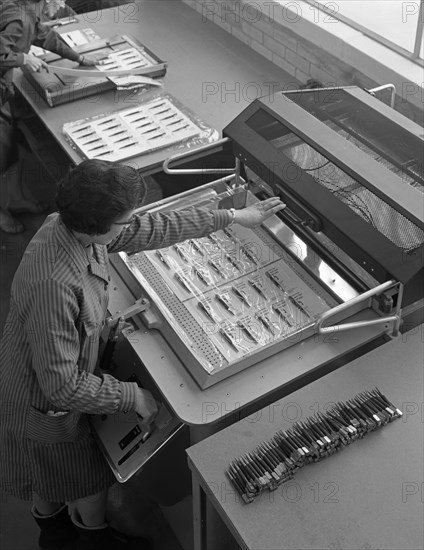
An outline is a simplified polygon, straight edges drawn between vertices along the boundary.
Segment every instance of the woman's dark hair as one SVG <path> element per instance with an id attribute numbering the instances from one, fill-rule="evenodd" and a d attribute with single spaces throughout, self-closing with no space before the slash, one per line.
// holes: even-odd
<path id="1" fill-rule="evenodd" d="M 141 205 L 146 195 L 146 188 L 144 180 L 134 168 L 117 163 L 101 160 L 86 160 L 71 170 L 59 183 L 56 198 L 57 207 L 64 223 L 69 229 L 89 235 L 99 235 L 107 233 L 110 229 L 113 222 L 126 213 Z"/>

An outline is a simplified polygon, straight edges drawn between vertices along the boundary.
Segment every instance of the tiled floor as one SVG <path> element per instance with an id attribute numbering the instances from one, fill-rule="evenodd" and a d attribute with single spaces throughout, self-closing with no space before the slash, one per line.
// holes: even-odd
<path id="1" fill-rule="evenodd" d="M 117 484 L 111 492 L 109 500 L 109 512 L 116 526 L 134 535 L 148 534 L 155 540 L 155 550 L 182 550 L 180 545 L 157 506 L 143 499 L 141 487 L 135 482 L 124 486 Z M 30 514 L 31 503 L 21 501 L 0 492 L 0 550 L 38 550 L 38 528 Z M 13 276 L 28 243 L 44 220 L 46 214 L 41 215 L 23 215 L 19 217 L 25 225 L 26 229 L 24 233 L 17 235 L 10 235 L 0 231 L 0 328 L 2 332 L 9 305 L 10 288 Z M 44 177 L 37 177 L 34 172 L 26 174 L 27 189 L 32 190 L 38 199 L 54 204 L 55 184 Z M 153 200 L 157 199 L 158 189 L 153 189 Z M 5 182 L 0 182 L 0 188 L 5 189 L 1 185 Z M 191 529 L 188 524 L 187 530 Z M 4 198 L 4 193 L 0 201 Z"/>

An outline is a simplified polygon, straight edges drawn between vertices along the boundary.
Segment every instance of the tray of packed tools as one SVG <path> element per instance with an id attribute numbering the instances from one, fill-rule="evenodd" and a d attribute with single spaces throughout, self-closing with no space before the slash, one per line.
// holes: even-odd
<path id="1" fill-rule="evenodd" d="M 338 303 L 296 260 L 287 247 L 278 242 L 265 225 L 251 230 L 236 224 L 202 238 L 188 240 L 161 250 L 141 252 L 130 256 L 120 254 L 125 266 L 147 294 L 160 318 L 159 328 L 199 385 L 206 388 L 313 334 L 315 322 L 320 315 Z M 247 192 L 250 203 L 258 200 L 252 193 Z"/>
<path id="2" fill-rule="evenodd" d="M 81 38 L 80 45 L 74 45 L 65 34 L 62 38 L 80 54 L 91 56 L 95 55 L 102 58 L 102 64 L 95 67 L 99 74 L 93 76 L 93 67 L 81 67 L 70 60 L 62 58 L 56 53 L 40 51 L 40 57 L 50 66 L 48 71 L 33 72 L 25 67 L 22 68 L 26 79 L 33 85 L 39 94 L 50 107 L 97 95 L 116 88 L 131 88 L 137 84 L 137 76 L 131 76 L 131 71 L 153 78 L 164 76 L 168 65 L 135 38 L 128 35 L 117 35 L 108 39 L 94 38 L 92 29 L 86 29 L 82 32 L 78 31 Z M 109 71 L 121 71 L 116 76 Z M 128 71 L 127 75 L 122 75 L 122 71 Z M 72 71 L 77 68 L 82 70 Z"/>
<path id="3" fill-rule="evenodd" d="M 174 98 L 168 94 L 164 95 L 160 94 L 156 97 L 140 103 L 137 106 L 88 118 L 65 124 L 63 128 L 64 133 L 71 145 L 83 158 L 88 159 L 98 158 L 103 160 L 118 161 L 128 158 L 146 154 L 160 149 L 167 150 L 178 150 L 182 144 L 186 147 L 203 145 L 217 139 L 218 135 L 217 131 L 205 125 L 198 117 L 191 113 Z"/>

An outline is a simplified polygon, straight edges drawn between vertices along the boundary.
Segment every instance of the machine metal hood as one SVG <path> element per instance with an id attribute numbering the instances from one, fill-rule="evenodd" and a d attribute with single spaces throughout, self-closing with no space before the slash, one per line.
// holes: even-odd
<path id="1" fill-rule="evenodd" d="M 271 96 L 255 100 L 223 130 L 224 136 L 230 138 L 234 155 L 261 178 L 288 205 L 286 222 L 303 229 L 314 239 L 313 233 L 323 234 L 380 283 L 393 278 L 405 285 L 403 303 L 406 305 L 422 297 L 423 271 L 424 216 L 423 129 L 359 87 L 301 90 L 289 92 L 278 92 Z"/>

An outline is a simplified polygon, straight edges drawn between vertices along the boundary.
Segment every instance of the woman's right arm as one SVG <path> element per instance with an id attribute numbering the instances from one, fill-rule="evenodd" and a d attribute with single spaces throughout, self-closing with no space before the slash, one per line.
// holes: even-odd
<path id="1" fill-rule="evenodd" d="M 14 3 L 7 2 L 0 6 L 0 17 L 2 29 L 0 33 L 0 70 L 6 70 L 27 65 L 32 71 L 37 71 L 43 68 L 47 68 L 47 64 L 36 57 L 18 50 L 16 47 L 17 42 L 22 38 L 24 28 L 23 19 L 23 6 L 20 7 Z"/>
<path id="2" fill-rule="evenodd" d="M 32 366 L 36 374 L 38 383 L 45 397 L 53 404 L 63 410 L 73 410 L 95 414 L 110 414 L 120 410 L 138 410 L 138 397 L 139 389 L 136 383 L 121 382 L 109 374 L 99 375 L 93 374 L 96 360 L 95 356 L 89 359 L 82 354 L 82 347 L 81 335 L 77 329 L 77 321 L 80 312 L 76 297 L 69 287 L 53 279 L 44 279 L 32 285 L 20 309 L 20 315 L 24 330 L 26 341 L 32 351 Z M 99 338 L 97 332 L 87 338 Z M 85 363 L 92 360 L 95 364 Z"/>
<path id="3" fill-rule="evenodd" d="M 19 51 L 15 51 L 15 47 L 18 40 L 22 37 L 23 29 L 22 13 L 18 6 L 13 3 L 7 2 L 0 7 L 0 17 L 2 29 L 0 33 L 0 69 L 6 69 L 23 66 L 24 62 L 24 53 Z"/>

